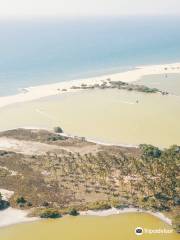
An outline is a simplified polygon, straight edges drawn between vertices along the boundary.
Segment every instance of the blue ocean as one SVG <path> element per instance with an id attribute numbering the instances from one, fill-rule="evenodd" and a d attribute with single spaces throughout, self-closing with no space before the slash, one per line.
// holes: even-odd
<path id="1" fill-rule="evenodd" d="M 132 17 L 80 18 L 17 20 L 0 20 L 0 95 L 9 95 L 17 93 L 20 88 L 48 83 L 52 83 L 60 81 L 67 81 L 73 79 L 98 75 L 106 73 L 118 72 L 133 68 L 138 65 L 162 63 L 168 63 L 180 61 L 180 33 L 179 29 L 180 23 L 180 17 L 171 16 L 165 17 L 137 17 Z"/>

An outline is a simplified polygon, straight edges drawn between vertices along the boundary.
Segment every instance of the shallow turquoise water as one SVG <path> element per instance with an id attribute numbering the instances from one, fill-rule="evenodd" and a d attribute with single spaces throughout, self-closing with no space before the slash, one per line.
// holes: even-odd
<path id="1" fill-rule="evenodd" d="M 18 88 L 47 83 L 51 83 L 59 81 L 89 76 L 110 72 L 118 72 L 129 67 L 133 67 L 142 64 L 162 63 L 180 61 L 180 33 L 179 29 L 180 21 L 180 17 L 130 17 L 112 18 L 108 18 L 93 18 L 65 19 L 22 21 L 0 21 L 0 95 L 7 95 L 16 93 Z"/>

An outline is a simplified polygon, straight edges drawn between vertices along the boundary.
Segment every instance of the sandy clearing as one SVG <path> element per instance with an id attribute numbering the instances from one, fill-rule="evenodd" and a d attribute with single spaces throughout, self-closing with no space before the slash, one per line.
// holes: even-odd
<path id="1" fill-rule="evenodd" d="M 28 155 L 43 155 L 47 152 L 52 151 L 58 151 L 60 150 L 71 151 L 67 148 L 61 147 L 55 145 L 51 145 L 43 143 L 30 141 L 19 140 L 11 138 L 1 137 L 0 138 L 0 150 L 9 151 L 11 151 Z"/>

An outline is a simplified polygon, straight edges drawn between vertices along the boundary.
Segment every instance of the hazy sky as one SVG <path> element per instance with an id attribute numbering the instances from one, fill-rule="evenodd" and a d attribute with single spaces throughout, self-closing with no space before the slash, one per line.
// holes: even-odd
<path id="1" fill-rule="evenodd" d="M 180 15 L 180 0 L 0 0 L 0 17 L 10 17 L 14 16 L 18 17 L 31 16 L 46 16 L 79 15 L 110 15 L 114 14 L 118 15 L 127 14 L 143 14 L 147 15 L 158 14 L 176 14 Z"/>

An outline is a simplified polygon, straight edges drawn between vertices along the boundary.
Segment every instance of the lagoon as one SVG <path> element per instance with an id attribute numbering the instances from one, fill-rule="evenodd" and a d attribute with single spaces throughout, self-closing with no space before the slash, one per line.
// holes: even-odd
<path id="1" fill-rule="evenodd" d="M 180 74 L 176 73 L 169 73 L 165 74 L 149 75 L 143 77 L 135 83 L 140 84 L 142 84 L 152 88 L 157 88 L 168 92 L 173 95 L 180 96 Z"/>
<path id="2" fill-rule="evenodd" d="M 1 130 L 20 127 L 36 127 L 52 129 L 55 126 L 61 126 L 65 132 L 74 135 L 83 136 L 94 140 L 117 144 L 137 145 L 143 143 L 148 143 L 163 147 L 167 147 L 174 144 L 180 144 L 180 131 L 179 127 L 180 113 L 180 97 L 176 96 L 163 96 L 159 94 L 151 94 L 132 92 L 121 90 L 107 89 L 105 90 L 86 90 L 81 92 L 71 93 L 64 93 L 64 94 L 46 98 L 39 100 L 25 103 L 21 103 L 5 107 L 0 109 L 0 126 Z"/>
<path id="3" fill-rule="evenodd" d="M 146 240 L 175 240 L 179 239 L 179 235 L 175 233 L 163 234 L 145 234 L 141 236 L 136 236 L 134 232 L 135 228 L 141 226 L 139 227 L 150 229 L 171 229 L 171 227 L 161 221 L 157 218 L 148 214 L 142 213 L 128 213 L 124 214 L 116 215 L 105 217 L 84 216 L 72 217 L 66 216 L 61 219 L 57 220 L 45 220 L 37 222 L 25 224 L 21 224 L 5 228 L 0 229 L 0 239 L 7 240 L 24 240 L 22 239 L 31 240 L 35 239 L 42 240 L 57 240 L 61 239 L 66 240 L 90 240 L 94 239 L 103 240 L 120 240 L 118 239 L 131 240 L 139 239 Z"/>

